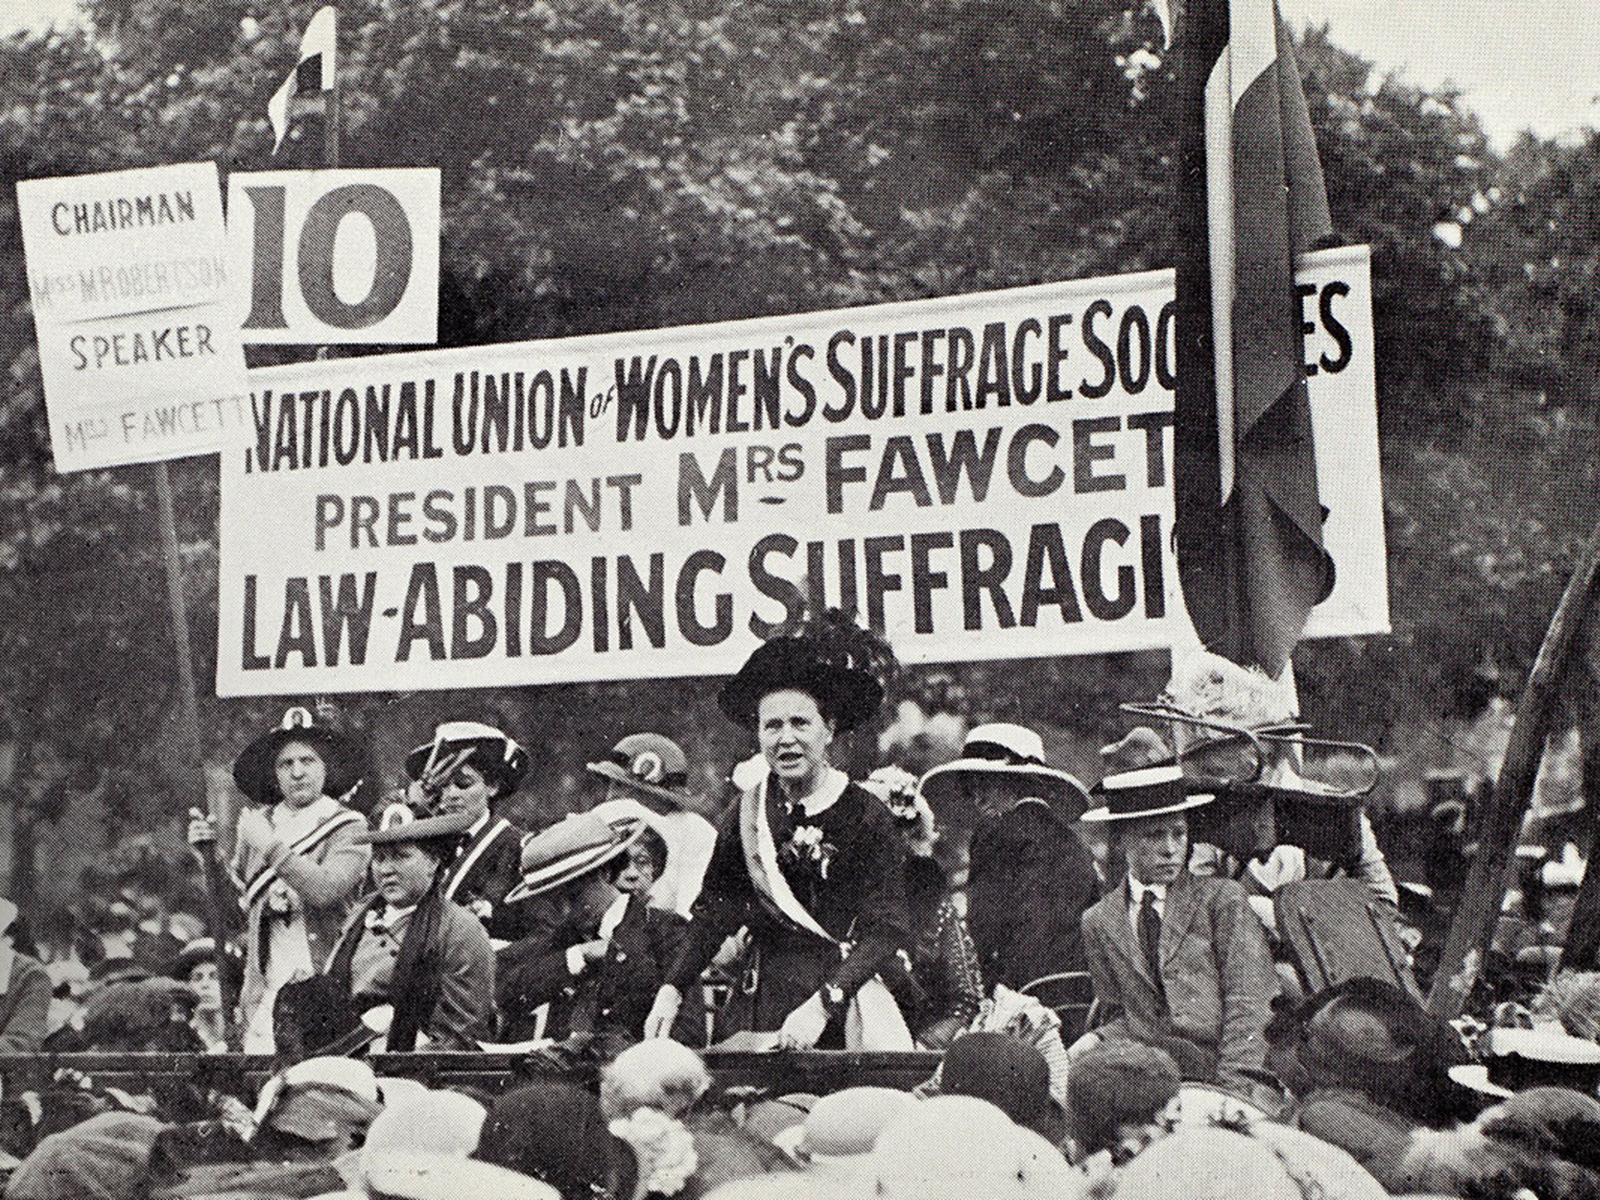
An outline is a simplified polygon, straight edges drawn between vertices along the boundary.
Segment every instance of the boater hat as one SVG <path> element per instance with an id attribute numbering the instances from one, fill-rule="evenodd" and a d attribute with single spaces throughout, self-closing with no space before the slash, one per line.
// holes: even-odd
<path id="1" fill-rule="evenodd" d="M 656 798 L 681 807 L 688 803 L 692 796 L 688 786 L 688 765 L 685 753 L 675 741 L 657 733 L 635 733 L 622 738 L 612 749 L 607 760 L 587 763 L 587 770 L 637 793 Z"/>
<path id="2" fill-rule="evenodd" d="M 1146 727 L 1137 727 L 1120 741 L 1101 748 L 1101 754 L 1105 772 L 1103 779 L 1092 790 L 1100 805 L 1085 813 L 1081 819 L 1089 824 L 1138 819 L 1185 811 L 1210 803 L 1215 798 L 1210 794 L 1188 794 L 1182 769 L 1173 759 L 1159 735 Z"/>
<path id="3" fill-rule="evenodd" d="M 883 686 L 871 670 L 865 654 L 848 645 L 826 648 L 816 637 L 801 635 L 775 638 L 758 647 L 719 693 L 719 706 L 730 719 L 753 730 L 761 699 L 773 692 L 792 689 L 812 695 L 825 716 L 832 716 L 838 733 L 845 733 L 872 718 L 883 700 Z"/>
<path id="4" fill-rule="evenodd" d="M 629 819 L 608 822 L 590 812 L 567 816 L 550 828 L 529 837 L 522 846 L 521 861 L 522 880 L 505 898 L 506 904 L 542 894 L 601 868 L 629 850 L 647 828 L 643 821 Z"/>
<path id="5" fill-rule="evenodd" d="M 463 836 L 475 819 L 469 812 L 440 813 L 428 808 L 395 801 L 386 805 L 372 816 L 370 828 L 356 834 L 356 842 L 377 845 L 407 842 L 413 843 L 435 839 Z"/>
<path id="6" fill-rule="evenodd" d="M 312 747 L 323 759 L 326 769 L 325 793 L 336 798 L 350 792 L 360 781 L 363 770 L 362 756 L 350 740 L 326 724 L 319 724 L 310 709 L 296 706 L 287 710 L 280 725 L 252 742 L 235 759 L 232 772 L 236 784 L 246 796 L 260 803 L 274 802 L 278 796 L 274 762 L 281 748 L 291 742 L 302 742 Z"/>
<path id="7" fill-rule="evenodd" d="M 1090 796 L 1081 783 L 1069 774 L 1046 764 L 1042 739 L 1038 733 L 1020 725 L 1008 723 L 991 723 L 975 727 L 966 735 L 960 758 L 931 769 L 922 778 L 919 791 L 932 803 L 938 793 L 976 777 L 1003 778 L 1047 801 L 1056 801 L 1067 807 L 1066 819 L 1075 821 L 1090 805 Z"/>
<path id="8" fill-rule="evenodd" d="M 1106 776 L 1092 791 L 1101 804 L 1083 814 L 1081 820 L 1087 823 L 1098 823 L 1133 820 L 1182 812 L 1209 804 L 1215 797 L 1209 794 L 1188 794 L 1185 788 L 1183 771 L 1175 764 L 1161 766 L 1143 767 Z"/>
<path id="9" fill-rule="evenodd" d="M 438 763 L 451 754 L 468 751 L 468 759 L 506 794 L 515 791 L 525 776 L 529 763 L 529 753 L 507 734 L 495 727 L 481 722 L 464 720 L 443 722 L 436 727 L 433 740 L 414 749 L 406 757 L 405 768 L 410 779 L 420 780 Z"/>
<path id="10" fill-rule="evenodd" d="M 1492 1028 L 1485 1036 L 1485 1062 L 1449 1068 L 1450 1080 L 1485 1095 L 1506 1098 L 1525 1088 L 1548 1086 L 1566 1087 L 1593 1096 L 1600 1085 L 1600 1045 L 1557 1029 Z"/>

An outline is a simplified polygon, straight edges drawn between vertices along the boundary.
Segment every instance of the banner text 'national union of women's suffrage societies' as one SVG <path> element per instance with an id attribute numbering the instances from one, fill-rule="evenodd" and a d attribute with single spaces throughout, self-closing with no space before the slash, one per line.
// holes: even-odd
<path id="1" fill-rule="evenodd" d="M 1169 646 L 1182 613 L 1171 540 L 1173 310 L 1171 272 L 1154 272 L 891 305 L 693 327 L 308 363 L 251 372 L 256 437 L 248 450 L 223 455 L 219 693 L 229 695 L 449 688 L 730 673 L 761 639 L 817 603 L 842 606 L 886 633 L 904 662 L 931 662 L 1092 653 Z M 1367 251 L 1321 251 L 1302 264 L 1300 293 L 1321 491 L 1338 585 L 1311 617 L 1309 636 L 1386 632 L 1388 621 Z"/>

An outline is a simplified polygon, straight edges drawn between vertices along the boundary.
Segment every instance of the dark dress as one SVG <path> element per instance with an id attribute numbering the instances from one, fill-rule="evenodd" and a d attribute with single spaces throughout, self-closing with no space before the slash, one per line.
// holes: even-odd
<path id="1" fill-rule="evenodd" d="M 563 920 L 552 904 L 531 904 L 528 912 L 542 927 L 502 950 L 498 956 L 499 1002 L 502 1015 L 502 1037 L 511 1042 L 533 1037 L 535 1009 L 542 1004 L 550 1005 L 543 1036 L 559 1040 L 577 1032 L 615 1043 L 617 1049 L 639 1039 L 658 988 L 683 945 L 688 923 L 680 914 L 650 906 L 637 897 L 630 897 L 604 959 L 588 965 L 578 976 L 571 975 L 565 958 L 568 948 L 595 939 L 598 930 L 570 918 Z"/>
<path id="2" fill-rule="evenodd" d="M 773 913 L 758 894 L 747 869 L 740 827 L 740 803 L 733 804 L 720 820 L 717 840 L 684 948 L 667 979 L 687 997 L 725 939 L 743 927 L 750 929 L 750 962 L 721 1019 L 721 1035 L 744 1030 L 771 1032 L 825 983 L 835 983 L 848 998 L 885 966 L 908 937 L 901 838 L 885 805 L 854 783 L 847 784 L 838 800 L 814 817 L 790 810 L 774 780 L 768 779 L 767 810 L 782 873 L 798 900 L 830 935 L 852 947 L 842 960 L 839 947 Z M 788 849 L 796 829 L 816 829 L 828 850 L 826 874 L 816 860 Z M 843 1045 L 843 1014 L 837 1014 L 826 1029 L 818 1046 L 834 1047 Z"/>
<path id="3" fill-rule="evenodd" d="M 917 1044 L 930 1049 L 943 1049 L 977 1017 L 984 991 L 975 948 L 963 920 L 953 905 L 944 871 L 933 858 L 913 855 L 906 858 L 906 887 L 912 934 L 901 965 L 908 969 L 890 984 Z"/>
<path id="4" fill-rule="evenodd" d="M 1045 975 L 1086 970 L 1080 922 L 1082 913 L 1100 897 L 1100 887 L 1092 856 L 1075 832 L 1042 803 L 1024 802 L 1002 816 L 982 821 L 974 832 L 970 852 L 968 920 L 985 984 L 1017 989 Z"/>
<path id="5" fill-rule="evenodd" d="M 524 831 L 514 824 L 491 814 L 489 820 L 458 853 L 445 879 L 446 895 L 477 915 L 492 938 L 513 941 L 525 935 L 525 905 L 504 905 L 504 898 L 520 881 L 520 850 Z"/>

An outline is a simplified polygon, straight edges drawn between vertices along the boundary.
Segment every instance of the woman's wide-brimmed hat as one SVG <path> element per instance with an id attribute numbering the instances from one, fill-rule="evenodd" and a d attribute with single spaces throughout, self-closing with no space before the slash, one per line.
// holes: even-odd
<path id="1" fill-rule="evenodd" d="M 647 828 L 643 821 L 627 819 L 610 823 L 590 812 L 565 817 L 551 827 L 526 839 L 521 852 L 522 881 L 506 896 L 505 903 L 512 903 L 545 893 L 601 868 L 629 850 Z"/>
<path id="2" fill-rule="evenodd" d="M 1020 725 L 1005 722 L 975 726 L 965 737 L 960 758 L 930 769 L 921 779 L 920 790 L 932 804 L 939 793 L 975 779 L 1003 779 L 1032 796 L 1063 807 L 1066 820 L 1076 820 L 1090 805 L 1090 796 L 1082 784 L 1070 774 L 1048 765 L 1039 733 Z"/>
<path id="3" fill-rule="evenodd" d="M 173 961 L 167 973 L 171 977 L 185 982 L 199 964 L 215 962 L 218 956 L 214 937 L 204 936 L 187 942 Z M 243 975 L 242 955 L 230 948 L 226 948 L 222 955 L 222 964 L 236 990 L 241 984 Z"/>
<path id="4" fill-rule="evenodd" d="M 278 795 L 274 761 L 282 747 L 291 742 L 302 742 L 312 747 L 323 759 L 326 769 L 325 793 L 338 799 L 359 785 L 364 767 L 363 757 L 351 740 L 325 723 L 319 723 L 311 709 L 298 706 L 289 708 L 278 726 L 250 743 L 235 759 L 232 772 L 236 784 L 246 796 L 260 803 L 276 802 Z"/>
<path id="5" fill-rule="evenodd" d="M 405 758 L 405 768 L 410 779 L 420 780 L 438 764 L 452 755 L 467 752 L 467 761 L 476 767 L 505 794 L 515 791 L 525 777 L 529 763 L 528 751 L 502 730 L 482 722 L 461 720 L 444 722 L 437 726 L 432 740 L 413 749 Z"/>
<path id="6" fill-rule="evenodd" d="M 356 842 L 376 845 L 402 843 L 412 843 L 464 836 L 476 818 L 472 814 L 464 812 L 438 812 L 430 808 L 394 800 L 372 814 L 369 828 L 356 835 Z"/>
<path id="7" fill-rule="evenodd" d="M 627 735 L 616 743 L 605 760 L 587 763 L 587 770 L 627 789 L 681 807 L 690 803 L 694 796 L 688 785 L 688 760 L 682 748 L 673 740 L 657 733 L 644 732 Z"/>
<path id="8" fill-rule="evenodd" d="M 721 709 L 732 720 L 753 730 L 761 698 L 779 690 L 797 690 L 813 696 L 824 715 L 833 718 L 836 732 L 845 733 L 871 719 L 882 702 L 884 690 L 865 654 L 847 645 L 827 647 L 814 635 L 776 637 L 755 650 L 737 673 L 723 687 L 718 698 Z"/>
<path id="9" fill-rule="evenodd" d="M 1506 1098 L 1526 1088 L 1550 1086 L 1564 1087 L 1594 1096 L 1600 1085 L 1600 1044 L 1565 1033 L 1560 1028 L 1494 1028 L 1484 1035 L 1485 1051 L 1483 1062 L 1449 1068 L 1449 1079 L 1484 1095 Z"/>

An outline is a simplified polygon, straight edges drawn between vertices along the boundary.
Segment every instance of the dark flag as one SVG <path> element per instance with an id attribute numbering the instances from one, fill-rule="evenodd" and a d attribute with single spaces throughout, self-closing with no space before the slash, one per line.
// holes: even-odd
<path id="1" fill-rule="evenodd" d="M 319 102 L 334 86 L 336 63 L 336 10 L 331 6 L 324 6 L 314 14 L 302 37 L 297 65 L 268 102 L 268 116 L 275 134 L 274 152 L 280 147 L 295 113 L 298 100 L 314 96 Z"/>
<path id="2" fill-rule="evenodd" d="M 1291 41 L 1272 0 L 1189 0 L 1179 32 L 1179 170 L 1176 199 L 1177 368 L 1174 487 L 1178 570 L 1186 607 L 1205 648 L 1278 678 L 1289 659 L 1311 609 L 1332 591 L 1334 564 L 1325 549 L 1304 366 L 1304 341 L 1293 273 L 1295 256 L 1332 240 L 1326 193 Z"/>

